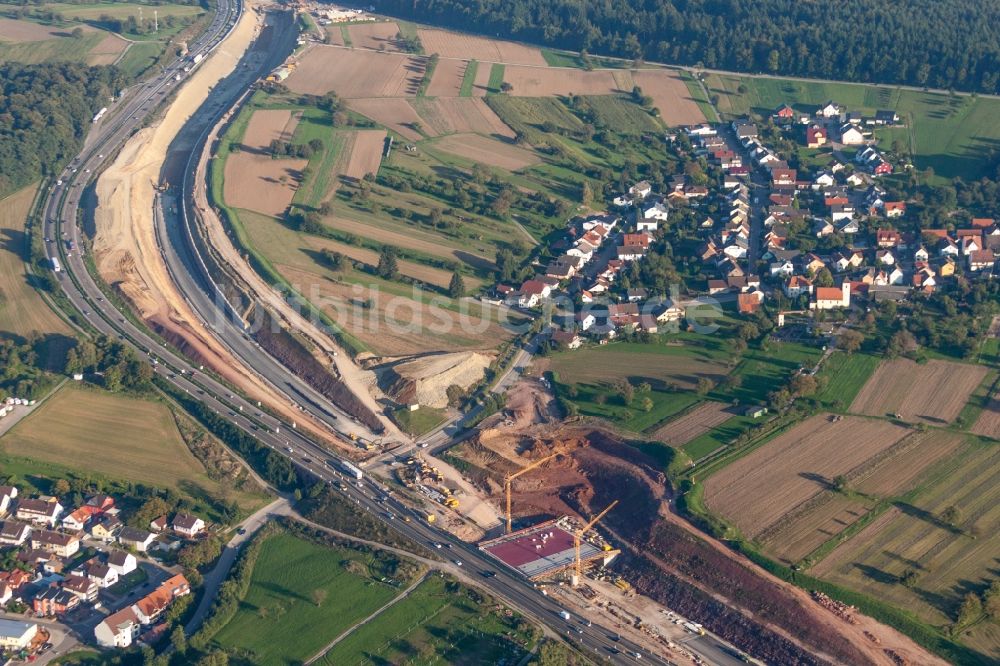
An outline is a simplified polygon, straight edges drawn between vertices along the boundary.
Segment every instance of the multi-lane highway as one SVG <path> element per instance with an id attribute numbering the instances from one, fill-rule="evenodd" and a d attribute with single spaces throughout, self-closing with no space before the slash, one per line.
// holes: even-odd
<path id="1" fill-rule="evenodd" d="M 369 478 L 359 483 L 342 479 L 337 460 L 321 445 L 256 406 L 150 335 L 108 301 L 86 268 L 79 249 L 83 247 L 77 219 L 82 191 L 107 159 L 117 152 L 179 78 L 183 79 L 193 56 L 213 50 L 234 26 L 243 8 L 239 0 L 219 0 L 218 12 L 205 34 L 191 45 L 188 57 L 172 63 L 159 75 L 126 91 L 88 138 L 83 152 L 69 164 L 47 195 L 42 226 L 47 256 L 58 259 L 64 268 L 57 275 L 65 296 L 95 331 L 118 337 L 150 357 L 160 378 L 203 402 L 265 445 L 289 457 L 304 473 L 340 488 L 346 499 L 387 522 L 400 532 L 418 542 L 447 544 L 450 548 L 438 551 L 476 572 L 495 571 L 495 575 L 482 578 L 482 587 L 589 651 L 593 651 L 616 663 L 634 662 L 636 652 L 655 665 L 669 663 L 665 658 L 653 655 L 606 628 L 566 622 L 559 618 L 560 606 L 520 576 L 499 566 L 477 549 L 418 519 L 408 522 L 392 517 L 410 515 L 411 510 Z M 182 290 L 210 325 L 233 319 L 208 312 L 205 308 L 219 307 L 202 275 L 192 274 L 190 246 L 178 232 L 182 225 L 169 223 L 162 216 L 158 218 L 158 236 L 172 272 Z M 188 155 L 178 154 L 175 167 L 184 170 L 183 194 L 189 194 L 192 158 L 211 125 L 254 79 L 254 71 L 268 68 L 274 59 L 262 56 L 255 67 L 238 67 L 235 76 L 218 85 L 185 131 L 198 138 Z M 216 330 L 236 354 L 275 383 L 291 375 L 236 330 Z M 291 390 L 304 392 L 316 404 L 299 404 L 319 419 L 326 422 L 336 408 L 301 384 L 291 384 Z M 264 53 L 281 53 L 286 43 L 265 45 Z M 179 209 L 191 202 L 173 202 Z M 688 646 L 707 655 L 690 642 Z"/>

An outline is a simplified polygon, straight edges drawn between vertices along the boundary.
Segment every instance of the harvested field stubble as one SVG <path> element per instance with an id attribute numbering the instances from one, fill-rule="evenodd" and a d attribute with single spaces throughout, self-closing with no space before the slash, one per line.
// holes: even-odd
<path id="1" fill-rule="evenodd" d="M 349 108 L 375 121 L 411 141 L 419 141 L 424 137 L 414 128 L 420 125 L 427 136 L 436 136 L 434 129 L 420 117 L 408 100 L 399 98 L 393 99 L 385 99 L 374 98 L 370 99 L 353 99 L 348 102 Z"/>
<path id="2" fill-rule="evenodd" d="M 299 65 L 284 82 L 292 92 L 322 95 L 334 89 L 344 99 L 415 96 L 424 74 L 424 59 L 395 53 L 382 53 L 364 50 L 355 50 L 323 45 L 314 45 L 301 56 Z"/>
<path id="3" fill-rule="evenodd" d="M 970 396 L 983 380 L 987 372 L 986 367 L 938 360 L 932 360 L 920 365 L 908 359 L 895 359 L 882 363 L 853 401 L 850 411 L 876 416 L 899 414 L 902 419 L 910 422 L 919 421 L 939 425 L 952 422 L 968 401 Z"/>
<path id="4" fill-rule="evenodd" d="M 349 159 L 342 175 L 355 180 L 360 180 L 369 174 L 377 174 L 380 165 L 385 142 L 386 134 L 385 130 L 372 130 L 370 131 L 358 131 L 353 133 L 353 141 L 351 146 Z"/>
<path id="5" fill-rule="evenodd" d="M 465 60 L 449 59 L 439 60 L 425 95 L 429 97 L 458 97 L 460 93 L 464 75 L 469 63 Z"/>
<path id="6" fill-rule="evenodd" d="M 354 48 L 378 50 L 398 51 L 402 50 L 396 38 L 399 33 L 399 26 L 393 22 L 374 22 L 357 24 L 346 26 L 352 44 Z"/>
<path id="7" fill-rule="evenodd" d="M 440 150 L 480 163 L 513 171 L 527 167 L 540 162 L 540 158 L 532 152 L 507 143 L 473 134 L 454 134 L 436 141 L 433 145 Z"/>
<path id="8" fill-rule="evenodd" d="M 733 416 L 734 412 L 728 405 L 719 402 L 709 401 L 699 405 L 673 420 L 662 426 L 652 433 L 653 437 L 672 446 L 681 446 L 724 422 Z"/>
<path id="9" fill-rule="evenodd" d="M 431 127 L 436 134 L 467 133 L 474 133 L 509 139 L 514 139 L 514 133 L 481 98 L 454 98 L 422 99 L 414 100 L 412 104 L 425 121 L 425 125 Z"/>
<path id="10" fill-rule="evenodd" d="M 827 488 L 836 476 L 846 474 L 904 437 L 910 431 L 891 422 L 847 416 L 833 422 L 829 415 L 823 414 L 811 417 L 713 475 L 705 483 L 705 502 L 711 509 L 730 520 L 749 538 L 753 538 L 800 505 Z"/>
<path id="11" fill-rule="evenodd" d="M 443 59 L 451 58 L 464 59 L 473 58 L 482 62 L 497 62 L 541 66 L 545 66 L 546 62 L 539 49 L 510 42 L 493 40 L 487 38 L 435 29 L 419 29 L 418 35 L 427 54 L 437 53 Z"/>
<path id="12" fill-rule="evenodd" d="M 687 125 L 704 122 L 706 118 L 685 84 L 675 73 L 664 70 L 639 70 L 632 73 L 635 84 L 642 88 L 643 94 L 649 96 L 653 99 L 653 105 L 660 110 L 660 117 L 666 125 L 675 126 Z"/>

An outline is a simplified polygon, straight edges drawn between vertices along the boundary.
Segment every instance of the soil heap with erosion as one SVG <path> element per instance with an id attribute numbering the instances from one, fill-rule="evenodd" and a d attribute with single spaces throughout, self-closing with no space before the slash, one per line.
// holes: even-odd
<path id="1" fill-rule="evenodd" d="M 195 362 L 204 364 L 255 399 L 269 403 L 286 418 L 297 421 L 312 434 L 329 443 L 331 436 L 327 429 L 293 410 L 286 399 L 240 362 L 220 343 L 193 312 L 172 281 L 157 245 L 153 215 L 156 189 L 168 149 L 186 122 L 206 99 L 214 86 L 233 71 L 262 28 L 263 12 L 245 11 L 232 31 L 182 86 L 156 123 L 137 132 L 124 146 L 111 166 L 101 174 L 96 184 L 97 206 L 93 215 L 96 232 L 93 244 L 94 259 L 100 276 L 129 302 L 146 324 Z M 267 7 L 266 2 L 253 2 L 254 9 Z"/>
<path id="2" fill-rule="evenodd" d="M 617 499 L 619 503 L 603 520 L 599 528 L 623 552 L 611 565 L 643 594 L 696 622 L 767 663 L 794 664 L 893 664 L 897 655 L 912 664 L 945 664 L 900 633 L 854 612 L 851 624 L 815 602 L 807 592 L 767 574 L 737 552 L 703 534 L 671 510 L 671 491 L 659 464 L 644 452 L 647 444 L 627 441 L 612 431 L 585 421 L 567 423 L 544 417 L 544 405 L 532 391 L 508 403 L 506 413 L 487 421 L 472 437 L 449 453 L 464 462 L 465 475 L 499 505 L 503 502 L 503 476 L 551 454 L 560 455 L 514 481 L 513 508 L 515 519 L 530 523 L 563 515 L 585 518 L 595 515 Z"/>
<path id="3" fill-rule="evenodd" d="M 464 391 L 481 380 L 494 357 L 492 353 L 470 351 L 464 352 L 439 353 L 399 358 L 368 358 L 366 366 L 374 368 L 386 393 L 400 404 L 416 404 L 436 408 L 446 408 L 449 402 L 447 391 L 450 386 L 457 386 Z"/>

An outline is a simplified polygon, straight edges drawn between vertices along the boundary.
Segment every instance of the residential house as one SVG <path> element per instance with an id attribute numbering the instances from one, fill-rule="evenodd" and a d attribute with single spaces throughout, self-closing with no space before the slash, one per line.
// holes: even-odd
<path id="1" fill-rule="evenodd" d="M 88 603 L 95 601 L 98 596 L 99 589 L 96 583 L 86 576 L 74 573 L 65 578 L 62 583 L 62 588 L 80 598 L 81 602 Z"/>
<path id="2" fill-rule="evenodd" d="M 175 599 L 190 593 L 190 587 L 185 577 L 181 574 L 177 574 L 165 581 L 152 592 L 135 603 L 133 607 L 140 622 L 145 625 L 154 622 L 170 604 Z"/>
<path id="3" fill-rule="evenodd" d="M 13 504 L 13 500 L 18 496 L 18 490 L 15 486 L 7 485 L 0 485 L 0 516 L 5 516 L 10 510 Z"/>
<path id="4" fill-rule="evenodd" d="M 914 253 L 913 258 L 915 262 L 927 262 L 929 259 L 929 254 L 924 246 L 920 246 Z"/>
<path id="5" fill-rule="evenodd" d="M 90 535 L 95 539 L 108 543 L 113 542 L 118 532 L 122 527 L 121 520 L 115 516 L 106 516 L 101 520 L 90 528 Z"/>
<path id="6" fill-rule="evenodd" d="M 794 274 L 794 266 L 792 262 L 788 260 L 771 263 L 769 268 L 771 276 L 776 277 L 788 277 Z"/>
<path id="7" fill-rule="evenodd" d="M 32 600 L 33 609 L 36 615 L 45 616 L 52 616 L 61 615 L 77 607 L 80 603 L 80 597 L 68 591 L 55 586 L 50 586 L 38 592 Z"/>
<path id="8" fill-rule="evenodd" d="M 874 119 L 875 124 L 880 125 L 896 125 L 899 121 L 899 117 L 896 112 L 889 110 L 877 110 Z"/>
<path id="9" fill-rule="evenodd" d="M 806 145 L 810 148 L 816 148 L 826 144 L 828 139 L 827 130 L 821 126 L 815 125 L 810 125 L 806 131 Z"/>
<path id="10" fill-rule="evenodd" d="M 70 557 L 80 550 L 80 538 L 74 535 L 44 529 L 32 530 L 30 539 L 32 548 L 49 552 L 61 557 Z"/>
<path id="11" fill-rule="evenodd" d="M 886 218 L 896 218 L 901 217 L 905 214 L 906 208 L 905 202 L 893 201 L 895 202 L 885 202 L 883 206 L 883 211 Z"/>
<path id="12" fill-rule="evenodd" d="M 967 235 L 961 238 L 961 250 L 963 255 L 970 256 L 974 253 L 984 249 L 982 245 L 981 237 L 975 236 Z"/>
<path id="13" fill-rule="evenodd" d="M 125 551 L 114 549 L 109 552 L 107 561 L 107 565 L 118 573 L 120 576 L 124 576 L 136 570 L 137 566 L 137 561 L 134 555 Z"/>
<path id="14" fill-rule="evenodd" d="M 818 190 L 835 185 L 836 180 L 832 172 L 824 171 L 815 177 L 811 186 L 813 190 Z"/>
<path id="15" fill-rule="evenodd" d="M 7 619 L 0 619 L 0 652 L 8 652 L 12 655 L 26 649 L 37 640 L 38 632 L 38 624 Z"/>
<path id="16" fill-rule="evenodd" d="M 552 343 L 553 342 L 561 347 L 569 349 L 578 349 L 582 344 L 582 339 L 577 333 L 569 331 L 563 331 L 554 331 L 551 336 Z"/>
<path id="17" fill-rule="evenodd" d="M 756 125 L 750 122 L 744 121 L 733 121 L 733 128 L 737 138 L 740 139 L 753 138 L 757 137 L 759 133 Z"/>
<path id="18" fill-rule="evenodd" d="M 801 257 L 801 265 L 806 274 L 815 275 L 817 272 L 826 267 L 825 262 L 813 253 L 809 253 Z"/>
<path id="19" fill-rule="evenodd" d="M 126 526 L 121 529 L 117 536 L 119 543 L 126 547 L 131 548 L 139 552 L 145 552 L 155 539 L 155 535 L 146 531 Z"/>
<path id="20" fill-rule="evenodd" d="M 820 107 L 817 113 L 818 116 L 826 118 L 832 118 L 839 117 L 841 110 L 840 106 L 832 101 L 828 101 L 827 103 Z"/>
<path id="21" fill-rule="evenodd" d="M 172 523 L 172 527 L 173 531 L 179 534 L 190 538 L 196 536 L 205 530 L 206 526 L 205 522 L 201 518 L 185 513 L 179 513 L 174 516 Z"/>
<path id="22" fill-rule="evenodd" d="M 657 202 L 643 209 L 643 221 L 664 221 L 668 220 L 670 208 L 665 202 Z"/>
<path id="23" fill-rule="evenodd" d="M 100 588 L 105 589 L 112 586 L 117 583 L 119 579 L 119 575 L 117 571 L 106 564 L 95 559 L 92 559 L 85 564 L 84 571 L 88 578 L 97 584 Z"/>
<path id="24" fill-rule="evenodd" d="M 517 292 L 517 298 L 516 302 L 519 307 L 526 308 L 536 307 L 543 300 L 549 298 L 551 291 L 551 287 L 540 280 L 534 279 L 529 279 L 523 283 L 519 292 Z"/>
<path id="25" fill-rule="evenodd" d="M 831 235 L 835 232 L 835 227 L 831 222 L 823 218 L 815 218 L 812 230 L 817 238 L 822 238 Z"/>
<path id="26" fill-rule="evenodd" d="M 845 308 L 850 306 L 850 283 L 846 281 L 839 287 L 819 287 L 814 290 L 814 296 L 813 300 L 810 304 L 810 309 L 825 310 L 839 308 Z"/>
<path id="27" fill-rule="evenodd" d="M 107 648 L 124 648 L 129 647 L 140 632 L 141 624 L 133 607 L 128 606 L 104 618 L 94 629 L 95 638 L 98 645 Z"/>
<path id="28" fill-rule="evenodd" d="M 785 168 L 771 168 L 772 185 L 795 185 L 797 178 L 797 172 L 795 169 Z"/>
<path id="29" fill-rule="evenodd" d="M 777 108 L 773 114 L 774 117 L 787 121 L 793 120 L 796 114 L 793 108 L 786 104 L 783 104 Z"/>
<path id="30" fill-rule="evenodd" d="M 876 252 L 876 262 L 881 265 L 890 266 L 895 265 L 896 261 L 891 249 L 883 249 Z"/>
<path id="31" fill-rule="evenodd" d="M 12 600 L 13 596 L 13 591 L 11 587 L 5 583 L 0 582 L 0 608 L 4 608 L 6 604 Z"/>
<path id="32" fill-rule="evenodd" d="M 901 242 L 901 237 L 898 231 L 888 229 L 880 229 L 876 231 L 876 244 L 878 248 L 887 249 L 897 247 Z"/>
<path id="33" fill-rule="evenodd" d="M 634 197 L 639 199 L 643 199 L 650 194 L 652 190 L 651 185 L 648 181 L 640 181 L 629 188 L 628 193 Z"/>
<path id="34" fill-rule="evenodd" d="M 65 510 L 55 497 L 35 499 L 23 499 L 18 502 L 16 513 L 17 519 L 39 525 L 46 525 L 50 528 L 54 526 Z"/>
<path id="35" fill-rule="evenodd" d="M 113 497 L 105 494 L 95 494 L 87 499 L 84 506 L 89 508 L 93 514 L 102 514 L 112 510 L 115 505 L 115 501 Z"/>
<path id="36" fill-rule="evenodd" d="M 83 531 L 92 514 L 84 507 L 80 507 L 63 517 L 61 522 L 63 528 L 69 530 L 77 532 Z"/>
<path id="37" fill-rule="evenodd" d="M 756 291 L 751 292 L 741 293 L 737 295 L 738 312 L 742 314 L 752 314 L 758 311 L 762 302 L 764 292 Z"/>
<path id="38" fill-rule="evenodd" d="M 890 175 L 893 171 L 893 167 L 889 162 L 883 159 L 879 159 L 872 165 L 872 173 L 875 175 Z"/>
<path id="39" fill-rule="evenodd" d="M 855 211 L 854 207 L 850 204 L 842 204 L 838 203 L 831 206 L 830 209 L 830 213 L 832 221 L 835 225 L 839 222 L 853 219 Z"/>
<path id="40" fill-rule="evenodd" d="M 31 527 L 27 524 L 12 520 L 8 520 L 0 522 L 0 545 L 9 546 L 19 546 L 23 544 L 31 534 Z"/>
<path id="41" fill-rule="evenodd" d="M 968 254 L 968 267 L 971 272 L 976 272 L 992 270 L 995 262 L 995 257 L 992 251 L 988 250 L 977 250 Z"/>
<path id="42" fill-rule="evenodd" d="M 852 124 L 845 124 L 840 129 L 840 143 L 847 145 L 860 145 L 864 143 L 865 139 L 863 132 L 859 128 Z"/>
<path id="43" fill-rule="evenodd" d="M 159 533 L 166 529 L 168 523 L 168 519 L 166 515 L 163 515 L 156 518 L 151 521 L 149 527 L 152 532 Z"/>
<path id="44" fill-rule="evenodd" d="M 802 276 L 796 275 L 792 275 L 787 281 L 784 286 L 784 292 L 789 298 L 794 299 L 804 294 L 811 294 L 813 290 L 813 285 L 810 280 Z"/>

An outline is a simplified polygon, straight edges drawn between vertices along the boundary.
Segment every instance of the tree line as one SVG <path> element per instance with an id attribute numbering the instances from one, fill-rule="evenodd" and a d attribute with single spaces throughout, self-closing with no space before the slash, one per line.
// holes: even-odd
<path id="1" fill-rule="evenodd" d="M 56 171 L 59 166 L 78 152 L 93 117 L 127 82 L 126 74 L 115 68 L 106 66 L 90 67 L 75 63 L 59 63 L 28 65 L 12 62 L 0 64 L 0 194 L 18 189 Z"/>
<path id="2" fill-rule="evenodd" d="M 377 11 L 492 36 L 499 36 L 582 52 L 731 70 L 868 82 L 891 83 L 996 93 L 1000 82 L 1000 33 L 993 28 L 1000 23 L 1000 0 L 901 0 L 889 4 L 875 0 L 845 0 L 841 2 L 801 2 L 790 0 L 652 0 L 625 4 L 604 0 L 374 0 Z"/>

